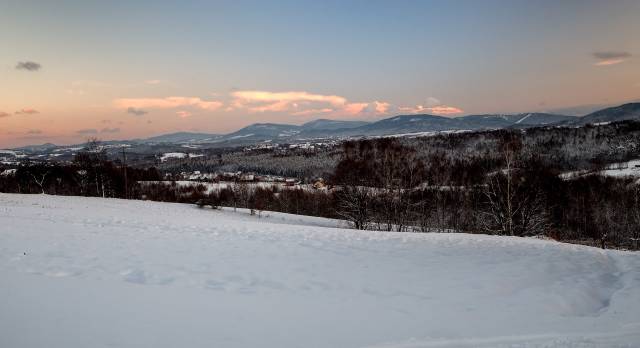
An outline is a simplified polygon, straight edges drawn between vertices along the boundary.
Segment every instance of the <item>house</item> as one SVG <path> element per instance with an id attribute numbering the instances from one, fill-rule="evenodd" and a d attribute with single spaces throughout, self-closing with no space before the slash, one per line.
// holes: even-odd
<path id="1" fill-rule="evenodd" d="M 239 178 L 239 181 L 246 182 L 253 182 L 255 179 L 255 175 L 253 174 L 241 174 Z"/>

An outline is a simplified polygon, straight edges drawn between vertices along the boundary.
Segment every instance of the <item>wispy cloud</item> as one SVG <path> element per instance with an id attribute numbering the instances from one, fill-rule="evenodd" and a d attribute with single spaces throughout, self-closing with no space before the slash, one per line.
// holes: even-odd
<path id="1" fill-rule="evenodd" d="M 231 93 L 232 100 L 228 110 L 243 109 L 253 113 L 272 112 L 281 112 L 299 116 L 304 116 L 318 114 L 339 116 L 337 115 L 348 116 L 359 115 L 371 110 L 375 112 L 383 110 L 388 103 L 382 102 L 350 102 L 344 97 L 336 95 L 330 95 L 316 94 L 304 91 L 271 92 L 267 91 L 245 90 L 243 91 L 236 91 Z M 373 109 L 369 108 L 376 103 Z"/>
<path id="2" fill-rule="evenodd" d="M 156 85 L 161 83 L 163 81 L 159 80 L 148 80 L 144 81 L 145 84 L 152 85 Z"/>
<path id="3" fill-rule="evenodd" d="M 14 113 L 17 115 L 26 115 L 37 114 L 40 112 L 36 110 L 31 108 L 25 108 L 20 110 L 19 110 Z"/>
<path id="4" fill-rule="evenodd" d="M 335 107 L 344 106 L 347 102 L 346 98 L 334 95 L 328 95 L 314 94 L 302 91 L 277 92 L 261 91 L 238 91 L 232 92 L 233 102 L 233 107 L 246 108 L 253 112 L 278 111 L 284 111 L 292 107 L 296 107 L 297 103 L 308 103 L 312 102 L 327 103 Z"/>
<path id="5" fill-rule="evenodd" d="M 334 109 L 330 108 L 322 108 L 318 109 L 310 109 L 298 111 L 293 112 L 292 115 L 297 116 L 304 116 L 317 115 L 328 114 L 334 112 Z"/>
<path id="6" fill-rule="evenodd" d="M 5 112 L 0 112 L 0 118 L 6 117 L 10 116 L 10 114 Z"/>
<path id="7" fill-rule="evenodd" d="M 37 135 L 42 134 L 42 131 L 38 129 L 34 129 L 27 131 L 26 134 L 31 135 Z"/>
<path id="8" fill-rule="evenodd" d="M 342 96 L 331 94 L 320 94 L 303 91 L 294 91 L 276 92 L 260 90 L 235 90 L 226 97 L 222 95 L 221 100 L 226 100 L 226 107 L 222 109 L 225 105 L 222 101 L 216 100 L 209 101 L 194 97 L 138 98 L 123 98 L 114 100 L 114 107 L 125 109 L 127 113 L 135 115 L 144 115 L 148 109 L 173 109 L 179 117 L 186 118 L 192 115 L 194 109 L 200 109 L 210 111 L 218 110 L 227 112 L 236 111 L 252 113 L 274 113 L 305 117 L 319 116 L 332 118 L 349 117 L 368 117 L 383 116 L 398 113 L 429 113 L 441 115 L 453 115 L 463 113 L 462 109 L 441 103 L 437 98 L 428 97 L 423 105 L 411 106 L 398 106 L 385 101 L 378 100 L 370 101 L 351 101 Z"/>
<path id="9" fill-rule="evenodd" d="M 114 133 L 118 133 L 122 130 L 119 128 L 104 128 L 100 130 L 100 133 L 110 133 L 110 134 Z"/>
<path id="10" fill-rule="evenodd" d="M 441 106 L 437 106 L 429 108 L 426 109 L 432 113 L 438 115 L 453 115 L 460 114 L 464 112 L 463 110 L 452 106 L 442 105 Z"/>
<path id="11" fill-rule="evenodd" d="M 593 57 L 599 60 L 593 65 L 598 66 L 606 66 L 618 64 L 623 62 L 627 60 L 632 56 L 631 53 L 622 51 L 599 51 L 593 53 Z"/>
<path id="12" fill-rule="evenodd" d="M 98 133 L 98 130 L 96 129 L 81 129 L 76 131 L 76 134 L 83 135 L 94 135 Z"/>
<path id="13" fill-rule="evenodd" d="M 41 64 L 31 61 L 21 61 L 17 63 L 15 68 L 18 70 L 37 71 L 41 69 Z"/>
<path id="14" fill-rule="evenodd" d="M 190 117 L 192 114 L 190 112 L 182 110 L 178 111 L 176 113 L 179 117 L 184 118 Z"/>
<path id="15" fill-rule="evenodd" d="M 386 102 L 374 101 L 373 104 L 374 108 L 376 113 L 381 114 L 386 114 L 389 109 L 391 105 L 390 103 Z"/>
<path id="16" fill-rule="evenodd" d="M 403 113 L 419 114 L 417 113 L 426 114 L 432 114 L 444 116 L 455 115 L 461 114 L 465 110 L 452 106 L 443 104 L 437 98 L 431 97 L 427 97 L 425 104 L 417 105 L 413 107 L 399 107 L 398 110 Z"/>
<path id="17" fill-rule="evenodd" d="M 197 97 L 191 97 L 171 96 L 173 97 L 159 98 L 124 98 L 116 99 L 114 102 L 115 107 L 125 109 L 133 108 L 138 109 L 166 109 L 184 107 L 188 107 L 186 106 L 197 108 L 204 110 L 213 111 L 222 107 L 223 103 L 219 101 L 207 101 Z"/>
<path id="18" fill-rule="evenodd" d="M 147 114 L 148 112 L 142 109 L 140 109 L 133 107 L 128 107 L 126 111 L 129 115 L 130 114 L 137 116 L 141 116 Z"/>

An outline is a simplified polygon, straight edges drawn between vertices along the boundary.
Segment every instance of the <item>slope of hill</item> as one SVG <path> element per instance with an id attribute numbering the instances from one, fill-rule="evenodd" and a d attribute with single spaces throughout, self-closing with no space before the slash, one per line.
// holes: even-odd
<path id="1" fill-rule="evenodd" d="M 500 115 L 491 114 L 483 115 L 474 115 L 459 117 L 458 119 L 467 124 L 470 129 L 487 128 L 502 128 L 513 127 L 534 126 L 538 126 L 558 123 L 567 121 L 574 120 L 574 116 L 559 115 L 542 113 L 521 113 L 523 114 Z"/>
<path id="2" fill-rule="evenodd" d="M 222 136 L 215 134 L 204 133 L 182 132 L 177 132 L 175 133 L 165 134 L 161 135 L 140 140 L 140 142 L 145 143 L 193 143 L 210 141 L 214 141 Z"/>
<path id="3" fill-rule="evenodd" d="M 337 134 L 350 135 L 384 135 L 408 133 L 453 130 L 465 129 L 465 124 L 456 118 L 452 118 L 423 114 L 417 115 L 402 115 L 384 119 L 379 121 L 355 128 L 341 131 Z"/>
<path id="4" fill-rule="evenodd" d="M 582 125 L 593 123 L 613 122 L 627 120 L 640 120 L 640 103 L 629 103 L 601 110 L 592 113 L 577 119 L 571 123 L 575 124 Z"/>
<path id="5" fill-rule="evenodd" d="M 342 129 L 348 129 L 363 126 L 370 122 L 358 121 L 348 121 L 338 120 L 320 119 L 316 119 L 318 120 L 311 121 L 304 124 L 301 127 L 302 130 L 307 131 L 322 130 L 322 131 Z"/>
<path id="6" fill-rule="evenodd" d="M 277 139 L 290 137 L 300 133 L 300 127 L 295 125 L 268 123 L 256 123 L 243 128 L 235 132 L 228 134 L 223 137 L 223 140 L 228 141 L 240 140 L 245 141 L 253 140 L 253 141 Z"/>
<path id="7" fill-rule="evenodd" d="M 480 235 L 391 233 L 325 228 L 336 222 L 281 214 L 260 218 L 241 213 L 196 208 L 190 205 L 61 196 L 0 194 L 0 323 L 0 347 L 185 347 L 568 347 L 627 347 L 640 343 L 640 255 L 532 239 Z"/>

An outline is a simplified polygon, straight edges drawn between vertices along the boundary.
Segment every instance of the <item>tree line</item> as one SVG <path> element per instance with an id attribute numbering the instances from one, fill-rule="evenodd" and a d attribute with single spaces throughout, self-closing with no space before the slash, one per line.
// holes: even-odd
<path id="1" fill-rule="evenodd" d="M 340 189 L 336 192 L 336 214 L 351 221 L 356 228 L 401 231 L 429 231 L 483 233 L 513 236 L 537 236 L 604 247 L 613 246 L 637 249 L 640 235 L 640 184 L 633 178 L 618 178 L 595 175 L 589 175 L 569 180 L 560 179 L 560 169 L 549 164 L 544 153 L 533 153 L 523 145 L 522 133 L 515 131 L 502 132 L 496 147 L 487 157 L 475 155 L 473 160 L 465 162 L 443 160 L 439 157 L 419 156 L 419 150 L 394 139 L 371 140 L 345 143 L 342 159 L 337 166 L 333 180 Z"/>

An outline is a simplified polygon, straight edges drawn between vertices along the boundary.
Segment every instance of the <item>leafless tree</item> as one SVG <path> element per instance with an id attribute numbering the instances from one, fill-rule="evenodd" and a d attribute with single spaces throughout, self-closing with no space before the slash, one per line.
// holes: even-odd
<path id="1" fill-rule="evenodd" d="M 41 189 L 43 195 L 44 193 L 45 195 L 44 183 L 46 179 L 50 172 L 49 170 L 43 170 L 42 172 L 35 174 L 37 173 L 29 172 L 29 173 L 33 180 L 36 185 Z"/>
<path id="2" fill-rule="evenodd" d="M 336 213 L 341 217 L 353 223 L 355 228 L 363 230 L 368 228 L 372 218 L 371 212 L 372 198 L 371 188 L 359 186 L 343 186 L 337 193 L 338 204 Z"/>
<path id="3" fill-rule="evenodd" d="M 516 236 L 539 235 L 543 234 L 548 228 L 548 217 L 546 211 L 544 196 L 540 190 L 529 185 L 524 185 L 517 174 L 517 169 L 515 165 L 515 152 L 507 147 L 504 151 L 505 168 L 500 172 L 489 175 L 483 193 L 485 204 L 479 215 L 479 222 L 487 232 L 504 235 Z"/>

